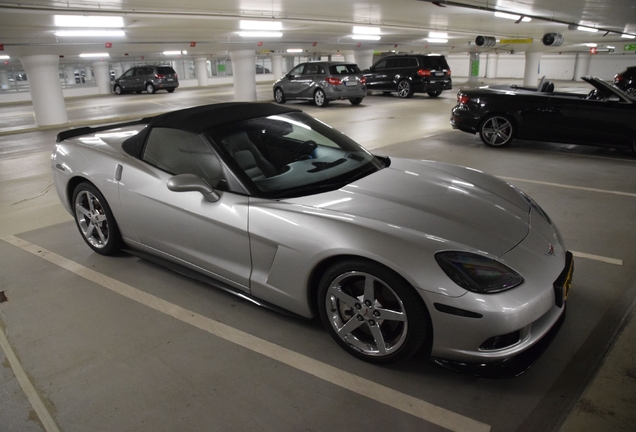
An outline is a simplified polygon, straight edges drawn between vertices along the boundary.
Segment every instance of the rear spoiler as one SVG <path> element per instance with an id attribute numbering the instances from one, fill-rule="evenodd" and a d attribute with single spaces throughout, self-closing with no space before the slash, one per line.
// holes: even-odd
<path id="1" fill-rule="evenodd" d="M 106 130 L 122 127 L 132 126 L 142 124 L 148 124 L 154 117 L 141 118 L 142 119 L 129 122 L 113 124 L 95 127 L 82 127 L 65 131 L 58 134 L 56 140 L 58 143 L 73 137 L 95 133 Z"/>

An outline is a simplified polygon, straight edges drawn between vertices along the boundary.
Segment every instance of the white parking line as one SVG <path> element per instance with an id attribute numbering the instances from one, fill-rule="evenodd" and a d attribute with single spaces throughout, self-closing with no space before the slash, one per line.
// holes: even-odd
<path id="1" fill-rule="evenodd" d="M 218 337 L 312 375 L 335 385 L 452 431 L 459 432 L 473 432 L 490 431 L 491 427 L 485 424 L 368 380 L 249 334 L 159 298 L 88 268 L 27 241 L 14 236 L 9 236 L 2 239 L 6 242 L 22 249 L 103 287 Z"/>
<path id="2" fill-rule="evenodd" d="M 35 388 L 22 367 L 9 342 L 1 326 L 0 327 L 0 346 L 4 352 L 12 370 L 24 392 L 27 396 L 31 404 L 42 424 L 45 428 L 47 432 L 61 432 L 39 396 Z"/>
<path id="3" fill-rule="evenodd" d="M 621 266 L 623 265 L 623 261 L 618 259 L 612 258 L 596 255 L 579 252 L 571 251 L 573 255 L 573 256 L 588 259 L 595 260 L 607 263 Z"/>
<path id="4" fill-rule="evenodd" d="M 499 178 L 508 181 L 516 181 L 537 184 L 571 189 L 589 191 L 610 194 L 619 195 L 623 196 L 636 197 L 636 193 L 633 193 L 617 191 L 608 190 L 592 188 L 576 186 L 555 183 L 540 181 L 532 180 L 516 178 L 500 176 L 496 176 Z"/>

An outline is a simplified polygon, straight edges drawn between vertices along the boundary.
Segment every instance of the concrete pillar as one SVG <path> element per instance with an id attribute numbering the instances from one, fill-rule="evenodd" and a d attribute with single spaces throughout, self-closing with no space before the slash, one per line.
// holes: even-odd
<path id="1" fill-rule="evenodd" d="M 208 79 L 207 58 L 205 57 L 200 57 L 195 59 L 195 71 L 199 86 L 208 86 Z"/>
<path id="2" fill-rule="evenodd" d="M 76 84 L 75 77 L 74 66 L 65 66 L 64 68 L 66 79 L 66 84 L 71 85 Z"/>
<path id="3" fill-rule="evenodd" d="M 480 63 L 480 53 L 472 52 L 474 53 L 470 53 L 469 70 L 469 77 L 468 82 L 477 82 L 479 77 Z"/>
<path id="4" fill-rule="evenodd" d="M 540 61 L 542 54 L 541 52 L 525 52 L 525 60 L 524 80 L 523 85 L 526 87 L 537 87 L 540 73 Z"/>
<path id="5" fill-rule="evenodd" d="M 95 81 L 98 88 L 99 94 L 111 94 L 111 86 L 109 62 L 105 61 L 98 61 L 92 63 L 92 65 L 95 77 Z"/>
<path id="6" fill-rule="evenodd" d="M 354 51 L 354 55 L 355 61 L 361 70 L 368 69 L 373 63 L 373 54 L 374 50 L 358 50 Z"/>
<path id="7" fill-rule="evenodd" d="M 68 122 L 68 118 L 61 86 L 59 79 L 59 55 L 33 55 L 29 56 L 20 57 L 20 61 L 27 75 L 35 117 L 35 121 L 38 126 L 53 125 L 63 124 Z"/>
<path id="8" fill-rule="evenodd" d="M 356 62 L 356 58 L 354 52 L 352 51 L 347 51 L 343 53 L 345 58 L 346 63 L 347 62 L 354 63 Z"/>
<path id="9" fill-rule="evenodd" d="M 487 55 L 487 64 L 486 77 L 491 78 L 496 78 L 497 76 L 499 55 L 497 54 L 491 53 Z"/>
<path id="10" fill-rule="evenodd" d="M 4 70 L 0 70 L 0 88 L 3 89 L 9 89 L 10 87 L 8 77 L 8 71 Z"/>
<path id="11" fill-rule="evenodd" d="M 573 80 L 578 81 L 582 81 L 580 77 L 589 75 L 589 68 L 592 55 L 586 53 L 582 54 L 580 53 L 576 55 L 576 56 Z"/>
<path id="12" fill-rule="evenodd" d="M 233 79 L 235 98 L 236 101 L 257 101 L 256 90 L 255 63 L 255 54 L 254 50 L 238 50 L 236 51 L 231 51 L 230 54 L 233 70 Z"/>
<path id="13" fill-rule="evenodd" d="M 279 54 L 275 54 L 271 56 L 272 66 L 272 71 L 275 78 L 275 79 L 279 79 L 280 78 L 284 75 L 283 68 L 283 56 Z"/>
<path id="14" fill-rule="evenodd" d="M 173 67 L 175 70 L 179 79 L 186 79 L 185 68 L 183 59 L 171 62 L 173 63 Z"/>

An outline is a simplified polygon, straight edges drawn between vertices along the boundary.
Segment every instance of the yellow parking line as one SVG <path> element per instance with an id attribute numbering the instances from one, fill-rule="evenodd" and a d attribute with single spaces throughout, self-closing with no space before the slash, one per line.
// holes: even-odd
<path id="1" fill-rule="evenodd" d="M 482 432 L 490 431 L 490 426 L 446 409 L 437 406 L 345 371 L 249 334 L 169 302 L 102 274 L 20 238 L 13 236 L 9 236 L 2 239 L 6 242 L 44 259 L 79 276 L 121 295 L 223 339 L 312 375 L 344 389 L 351 391 L 454 432 Z"/>

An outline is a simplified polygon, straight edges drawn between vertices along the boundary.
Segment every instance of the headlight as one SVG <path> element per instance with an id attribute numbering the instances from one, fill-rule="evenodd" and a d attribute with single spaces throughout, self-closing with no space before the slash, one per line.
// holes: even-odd
<path id="1" fill-rule="evenodd" d="M 515 287 L 522 283 L 523 279 L 518 273 L 501 263 L 486 257 L 472 253 L 456 251 L 448 251 L 435 254 L 435 258 L 442 269 L 449 277 L 452 280 L 460 286 L 470 291 L 480 293 L 494 293 L 504 291 Z"/>

